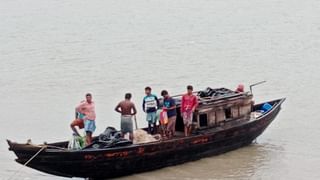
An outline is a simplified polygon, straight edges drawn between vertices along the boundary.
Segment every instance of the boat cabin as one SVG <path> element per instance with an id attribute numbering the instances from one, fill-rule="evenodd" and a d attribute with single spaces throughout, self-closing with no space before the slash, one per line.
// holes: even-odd
<path id="1" fill-rule="evenodd" d="M 203 129 L 221 126 L 228 122 L 242 119 L 246 120 L 250 119 L 250 114 L 252 110 L 253 105 L 252 94 L 248 92 L 240 93 L 225 88 L 221 88 L 215 89 L 208 88 L 203 91 L 194 92 L 198 96 L 199 105 L 194 114 L 193 123 L 194 129 Z M 181 99 L 182 95 L 173 96 L 176 102 L 177 106 L 177 110 L 176 131 L 184 131 L 184 127 L 183 120 L 181 115 L 180 110 Z"/>

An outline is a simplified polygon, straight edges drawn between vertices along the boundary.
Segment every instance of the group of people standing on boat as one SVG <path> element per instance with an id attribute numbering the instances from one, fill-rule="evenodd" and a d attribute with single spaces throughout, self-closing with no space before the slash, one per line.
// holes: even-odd
<path id="1" fill-rule="evenodd" d="M 148 124 L 148 134 L 155 134 L 160 132 L 162 136 L 167 138 L 171 138 L 175 136 L 175 130 L 177 115 L 177 106 L 175 100 L 169 94 L 167 90 L 162 90 L 161 95 L 163 98 L 161 103 L 157 96 L 154 93 L 153 95 L 151 87 L 145 87 L 145 97 L 143 98 L 142 107 L 143 110 L 146 114 L 146 120 Z M 95 121 L 96 116 L 95 111 L 95 105 L 92 99 L 92 94 L 88 93 L 86 95 L 86 100 L 82 101 L 76 108 L 76 119 L 71 123 L 71 127 L 75 134 L 80 135 L 75 127 L 77 126 L 81 129 L 85 128 L 84 129 L 86 133 L 86 144 L 90 144 L 92 140 L 92 135 L 96 128 Z M 135 104 L 131 101 L 132 95 L 131 93 L 126 93 L 123 101 L 119 102 L 115 108 L 115 111 L 121 114 L 121 131 L 123 135 L 129 133 L 129 137 L 132 141 L 133 137 L 133 117 L 135 118 L 137 111 Z M 197 97 L 193 93 L 193 88 L 190 84 L 187 87 L 187 93 L 182 96 L 181 101 L 180 110 L 184 125 L 184 130 L 185 136 L 189 136 L 191 132 L 192 128 L 192 124 L 193 114 L 198 106 L 198 102 Z M 159 122 L 160 129 L 156 128 L 158 127 L 157 122 Z"/>

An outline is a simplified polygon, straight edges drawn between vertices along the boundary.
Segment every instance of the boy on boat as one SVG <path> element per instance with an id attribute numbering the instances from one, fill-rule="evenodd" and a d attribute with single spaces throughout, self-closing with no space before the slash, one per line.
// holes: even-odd
<path id="1" fill-rule="evenodd" d="M 148 123 L 148 133 L 151 134 L 155 134 L 156 132 L 156 114 L 157 110 L 159 107 L 159 101 L 156 95 L 152 94 L 151 93 L 151 89 L 150 87 L 146 87 L 145 89 L 145 93 L 146 95 L 143 100 L 142 106 L 143 110 L 146 114 L 146 119 Z"/>
<path id="2" fill-rule="evenodd" d="M 167 130 L 169 139 L 170 138 L 174 136 L 175 134 L 176 116 L 177 116 L 175 100 L 169 96 L 168 92 L 165 90 L 164 89 L 161 93 L 161 96 L 163 96 L 163 108 L 167 113 L 168 121 Z"/>
<path id="3" fill-rule="evenodd" d="M 183 119 L 184 124 L 184 128 L 185 136 L 189 136 L 191 134 L 192 126 L 191 126 L 192 124 L 193 114 L 198 105 L 198 101 L 196 96 L 194 95 L 193 94 L 193 87 L 190 85 L 188 85 L 187 88 L 187 92 L 186 94 L 182 96 L 181 105 L 181 112 Z"/>
<path id="4" fill-rule="evenodd" d="M 76 126 L 77 126 L 81 129 L 85 128 L 84 129 L 86 133 L 86 143 L 87 145 L 91 144 L 92 140 L 92 135 L 96 128 L 95 121 L 96 117 L 95 108 L 95 104 L 92 100 L 92 94 L 88 93 L 86 95 L 86 100 L 82 101 L 81 102 L 76 108 L 76 118 L 70 125 L 72 130 L 73 130 L 76 135 L 80 136 L 80 135 L 75 127 Z"/>
<path id="5" fill-rule="evenodd" d="M 126 93 L 125 96 L 125 100 L 121 101 L 115 108 L 115 111 L 121 114 L 121 129 L 123 138 L 126 133 L 129 133 L 129 136 L 130 140 L 133 140 L 133 127 L 132 116 L 136 115 L 137 112 L 135 106 L 133 102 L 131 102 L 131 97 L 132 97 L 131 93 Z"/>

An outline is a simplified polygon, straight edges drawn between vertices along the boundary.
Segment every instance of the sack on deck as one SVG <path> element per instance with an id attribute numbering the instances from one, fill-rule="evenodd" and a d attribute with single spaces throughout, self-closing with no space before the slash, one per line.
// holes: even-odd
<path id="1" fill-rule="evenodd" d="M 161 136 L 155 135 L 153 136 L 149 134 L 145 131 L 141 129 L 137 129 L 139 130 L 135 130 L 133 134 L 134 136 L 133 140 L 133 144 L 137 144 L 153 142 L 158 141 L 160 140 Z"/>
<path id="2" fill-rule="evenodd" d="M 75 135 L 74 133 L 68 144 L 68 149 L 74 150 L 78 150 L 82 149 L 85 145 L 83 137 Z"/>
<path id="3" fill-rule="evenodd" d="M 88 149 L 92 148 L 97 149 L 103 149 L 115 147 L 131 145 L 132 143 L 132 141 L 125 139 L 121 137 L 121 131 L 116 130 L 114 127 L 107 127 L 105 131 L 99 135 L 100 136 L 89 145 L 84 148 L 84 149 Z"/>
<path id="4" fill-rule="evenodd" d="M 168 124 L 168 119 L 167 112 L 163 110 L 160 112 L 160 123 L 161 125 L 165 125 Z"/>

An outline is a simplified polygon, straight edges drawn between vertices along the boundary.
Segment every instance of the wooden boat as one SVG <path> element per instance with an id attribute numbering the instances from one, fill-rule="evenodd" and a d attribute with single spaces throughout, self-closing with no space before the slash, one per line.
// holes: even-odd
<path id="1" fill-rule="evenodd" d="M 251 144 L 268 126 L 275 118 L 281 109 L 281 105 L 285 100 L 285 98 L 275 100 L 267 102 L 272 108 L 258 117 L 251 117 L 252 112 L 262 109 L 263 103 L 254 105 L 252 98 L 253 96 L 251 92 L 239 93 L 223 88 L 213 90 L 227 92 L 222 94 L 209 97 L 204 97 L 198 92 L 200 102 L 193 119 L 194 130 L 192 135 L 188 137 L 178 136 L 171 139 L 142 144 L 134 144 L 126 146 L 98 149 L 67 150 L 68 142 L 60 142 L 43 145 L 20 144 L 12 142 L 8 140 L 9 150 L 13 151 L 17 157 L 16 162 L 23 164 L 28 163 L 27 166 L 40 171 L 55 175 L 67 177 L 79 177 L 97 179 L 103 179 L 123 176 L 141 172 L 149 171 L 190 161 L 227 152 Z M 179 109 L 179 96 L 175 96 L 178 105 L 177 109 L 178 113 L 176 127 L 177 132 L 183 131 L 183 124 Z M 28 162 L 36 153 L 39 153 L 32 160 Z"/>

